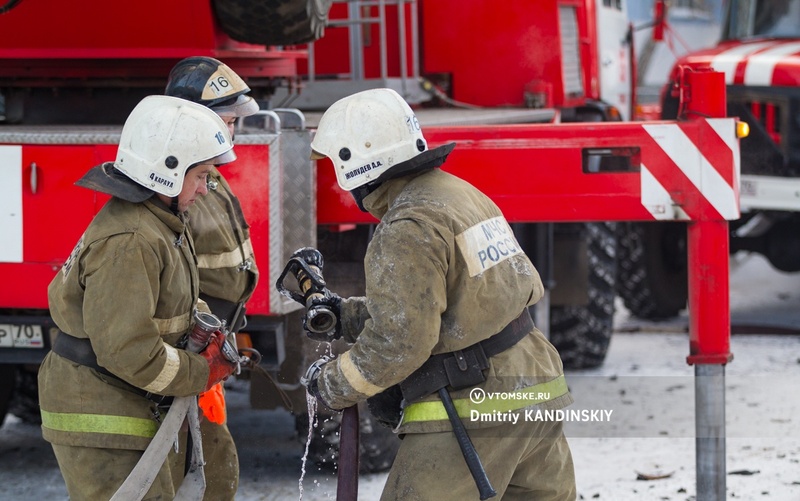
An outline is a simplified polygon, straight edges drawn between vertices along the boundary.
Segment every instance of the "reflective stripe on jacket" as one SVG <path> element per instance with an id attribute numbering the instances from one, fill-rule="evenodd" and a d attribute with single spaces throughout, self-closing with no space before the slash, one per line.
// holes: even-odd
<path id="1" fill-rule="evenodd" d="M 130 417 L 99 414 L 63 413 L 41 411 L 42 423 L 43 427 L 57 431 L 77 433 L 105 433 L 117 435 L 126 435 L 135 437 L 152 438 L 158 430 L 158 424 L 152 417 L 147 419 Z"/>
<path id="2" fill-rule="evenodd" d="M 474 411 L 481 414 L 502 413 L 511 412 L 547 402 L 568 395 L 568 389 L 564 375 L 547 382 L 541 383 L 517 390 L 488 395 L 483 391 L 471 393 L 468 398 L 457 398 L 453 402 L 458 415 L 463 419 L 472 419 Z M 448 416 L 443 404 L 437 400 L 412 403 L 403 409 L 401 425 L 415 422 L 436 421 L 447 420 Z"/>
<path id="3" fill-rule="evenodd" d="M 380 220 L 365 256 L 366 298 L 349 298 L 342 306 L 342 321 L 344 338 L 354 342 L 351 349 L 324 367 L 319 380 L 319 390 L 324 401 L 335 408 L 343 408 L 365 399 L 405 379 L 432 355 L 466 348 L 499 332 L 525 308 L 537 302 L 543 295 L 543 287 L 537 271 L 517 243 L 512 231 L 496 204 L 469 183 L 439 169 L 388 180 L 363 200 L 364 206 Z M 491 358 L 485 381 L 477 386 L 488 392 L 503 392 L 545 383 L 563 376 L 562 361 L 553 347 L 536 328 L 511 348 Z M 426 420 L 403 423 L 399 431 L 403 433 L 447 431 L 451 428 L 447 420 Z M 566 391 L 538 404 L 541 408 L 562 408 L 573 401 Z M 468 398 L 469 389 L 452 392 L 453 399 Z M 423 399 L 437 401 L 437 395 Z M 470 428 L 483 425 L 466 423 Z"/>
<path id="4" fill-rule="evenodd" d="M 258 273 L 248 224 L 245 219 L 239 200 L 232 193 L 229 184 L 215 167 L 209 177 L 209 191 L 207 195 L 198 199 L 190 209 L 188 222 L 195 246 L 200 277 L 200 289 L 204 294 L 234 303 L 245 302 L 250 298 L 258 280 Z"/>
<path id="5" fill-rule="evenodd" d="M 196 395 L 202 391 L 208 378 L 208 364 L 202 356 L 174 348 L 177 342 L 190 326 L 192 312 L 197 303 L 199 284 L 191 239 L 182 220 L 155 197 L 137 205 L 114 197 L 103 207 L 86 230 L 67 261 L 48 287 L 50 312 L 57 326 L 72 336 L 89 339 L 100 365 L 130 385 L 163 395 L 176 396 Z M 144 449 L 150 439 L 139 434 L 117 433 L 120 423 L 136 423 L 148 419 L 155 423 L 153 403 L 131 391 L 117 380 L 65 359 L 52 352 L 45 357 L 39 372 L 40 402 L 43 413 L 43 437 L 53 443 L 93 447 Z M 88 422 L 98 427 L 88 431 L 84 427 Z"/>

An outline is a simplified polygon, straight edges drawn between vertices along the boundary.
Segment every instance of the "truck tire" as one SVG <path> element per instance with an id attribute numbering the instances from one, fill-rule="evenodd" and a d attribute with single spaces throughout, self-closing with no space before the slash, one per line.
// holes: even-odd
<path id="1" fill-rule="evenodd" d="M 387 427 L 378 423 L 370 413 L 365 405 L 359 404 L 360 432 L 359 442 L 360 450 L 360 473 L 376 473 L 388 470 L 392 465 L 400 445 L 400 438 Z M 307 461 L 313 462 L 322 467 L 332 467 L 338 462 L 339 444 L 339 431 L 341 420 L 341 412 L 330 415 L 319 415 L 311 440 Z M 296 427 L 299 439 L 304 445 L 308 436 L 308 414 L 303 414 L 296 417 Z"/>
<path id="2" fill-rule="evenodd" d="M 675 317 L 685 308 L 688 300 L 687 255 L 686 227 L 685 223 L 667 222 L 657 223 L 624 223 L 619 226 L 619 262 L 617 284 L 617 292 L 632 315 L 640 319 L 653 320 L 661 320 Z"/>
<path id="3" fill-rule="evenodd" d="M 16 383 L 16 365 L 1 364 L 0 367 L 0 424 L 1 427 L 7 414 L 15 391 Z"/>
<path id="4" fill-rule="evenodd" d="M 559 351 L 565 368 L 576 369 L 592 368 L 600 366 L 605 359 L 613 330 L 616 270 L 617 269 L 615 223 L 586 223 L 585 228 L 589 266 L 589 285 L 588 292 L 589 302 L 585 305 L 575 305 L 553 306 L 550 312 L 550 341 Z"/>
<path id="5" fill-rule="evenodd" d="M 619 263 L 617 282 L 617 292 L 626 307 L 634 317 L 646 320 L 662 320 L 675 317 L 685 308 L 688 300 L 686 224 L 673 222 L 643 223 L 621 223 L 618 228 L 619 256 Z M 675 120 L 679 110 L 679 100 L 670 92 L 666 92 L 662 101 L 662 119 Z"/>
<path id="6" fill-rule="evenodd" d="M 216 16 L 223 31 L 234 40 L 247 43 L 263 45 L 295 45 L 314 41 L 323 36 L 332 0 L 213 0 L 213 5 Z"/>

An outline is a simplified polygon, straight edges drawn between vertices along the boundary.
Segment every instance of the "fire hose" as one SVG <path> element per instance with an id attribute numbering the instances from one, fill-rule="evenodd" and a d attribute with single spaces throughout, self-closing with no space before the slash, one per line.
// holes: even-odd
<path id="1" fill-rule="evenodd" d="M 338 319 L 333 311 L 323 304 L 315 304 L 313 300 L 326 297 L 326 283 L 322 274 L 324 262 L 322 255 L 318 250 L 308 247 L 298 250 L 293 254 L 277 281 L 276 286 L 279 292 L 301 304 L 306 308 L 306 320 L 305 327 L 312 333 L 326 335 L 332 340 Z M 343 410 L 340 427 L 339 458 L 337 481 L 337 501 L 356 501 L 358 496 L 358 482 L 360 453 L 359 448 L 359 435 L 360 427 L 358 406 L 352 406 Z M 285 285 L 285 279 L 290 273 L 296 279 L 300 292 L 288 290 Z"/>
<path id="2" fill-rule="evenodd" d="M 165 418 L 138 463 L 111 499 L 111 501 L 140 501 L 150 488 L 164 462 L 171 447 L 176 444 L 184 421 L 188 419 L 189 439 L 192 450 L 187 452 L 191 456 L 184 479 L 174 499 L 181 501 L 200 501 L 203 497 L 206 485 L 197 396 L 175 397 Z M 204 349 L 213 333 L 227 337 L 222 346 L 222 353 L 230 361 L 236 363 L 238 367 L 251 364 L 250 358 L 238 354 L 237 350 L 230 345 L 223 323 L 213 314 L 195 311 L 195 325 L 187 338 L 185 350 L 198 353 Z"/>
<path id="3" fill-rule="evenodd" d="M 358 497 L 358 484 L 360 456 L 359 431 L 360 427 L 358 405 L 354 405 L 343 410 L 340 428 L 339 460 L 337 478 L 337 501 L 356 501 Z"/>
<path id="4" fill-rule="evenodd" d="M 314 299 L 326 297 L 326 284 L 322 275 L 323 257 L 318 250 L 306 246 L 293 254 L 279 278 L 276 285 L 279 292 L 305 306 L 307 310 L 306 328 L 314 333 L 332 336 L 337 320 L 336 315 L 323 304 L 314 304 Z M 349 501 L 357 499 L 359 460 L 359 418 L 357 405 L 343 410 L 340 434 L 340 459 L 337 489 L 337 500 Z M 445 388 L 441 388 L 438 393 L 451 423 L 457 442 L 478 490 L 481 501 L 494 497 L 496 493 L 464 426 L 459 417 L 449 394 Z M 284 284 L 285 278 L 290 272 L 294 275 L 301 292 L 288 291 Z"/>

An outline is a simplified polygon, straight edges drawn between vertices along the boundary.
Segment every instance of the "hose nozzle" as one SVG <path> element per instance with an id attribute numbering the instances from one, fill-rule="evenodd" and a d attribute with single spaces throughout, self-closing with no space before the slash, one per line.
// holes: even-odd
<path id="1" fill-rule="evenodd" d="M 305 306 L 307 311 L 306 320 L 306 328 L 311 332 L 321 334 L 333 331 L 337 322 L 337 318 L 334 312 L 326 305 L 314 304 L 314 299 L 325 297 L 326 283 L 322 275 L 323 261 L 322 255 L 317 249 L 306 247 L 298 250 L 293 254 L 277 281 L 276 287 L 281 294 L 292 299 Z M 290 272 L 297 281 L 300 292 L 288 291 L 284 284 L 285 278 Z"/>

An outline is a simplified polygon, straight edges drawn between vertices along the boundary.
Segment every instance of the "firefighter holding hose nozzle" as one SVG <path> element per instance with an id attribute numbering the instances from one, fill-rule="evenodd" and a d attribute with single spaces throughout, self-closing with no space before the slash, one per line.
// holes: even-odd
<path id="1" fill-rule="evenodd" d="M 337 101 L 324 113 L 312 144 L 312 158 L 332 160 L 340 187 L 350 192 L 360 209 L 380 219 L 365 256 L 366 297 L 339 298 L 312 269 L 323 261 L 296 263 L 316 256 L 311 248 L 295 254 L 286 269 L 304 270 L 317 293 L 313 298 L 295 298 L 335 319 L 334 326 L 312 337 L 328 341 L 341 338 L 352 345 L 335 360 L 322 359 L 312 364 L 303 380 L 310 393 L 329 409 L 346 409 L 366 400 L 374 417 L 404 437 L 384 489 L 381 500 L 466 499 L 575 500 L 576 492 L 571 453 L 559 421 L 525 420 L 526 409 L 560 409 L 572 403 L 558 352 L 534 325 L 527 309 L 543 296 L 543 286 L 535 267 L 521 249 L 500 209 L 474 186 L 439 169 L 454 148 L 453 143 L 430 149 L 412 109 L 397 93 L 387 88 L 364 91 Z M 491 395 L 518 393 L 513 400 L 494 400 Z M 304 320 L 308 331 L 319 312 Z"/>
<path id="2" fill-rule="evenodd" d="M 192 238 L 187 225 L 187 211 L 199 197 L 207 195 L 207 177 L 214 167 L 235 160 L 229 129 L 218 115 L 204 106 L 174 97 L 147 96 L 132 110 L 122 130 L 116 160 L 92 168 L 75 184 L 112 196 L 86 229 L 48 289 L 49 308 L 59 332 L 39 371 L 39 388 L 43 438 L 51 443 L 71 500 L 127 499 L 173 499 L 184 482 L 185 433 L 180 433 L 181 418 L 168 441 L 155 439 L 177 413 L 178 400 L 196 406 L 196 396 L 229 377 L 238 366 L 226 355 L 226 337 L 211 322 L 205 331 L 209 339 L 196 342 L 195 353 L 182 347 L 198 322 L 193 320 L 195 311 L 208 309 L 199 299 L 198 274 Z M 158 461 L 144 461 L 145 474 L 128 481 L 152 446 L 164 446 Z M 133 484 L 138 495 L 118 494 L 121 488 Z"/>

